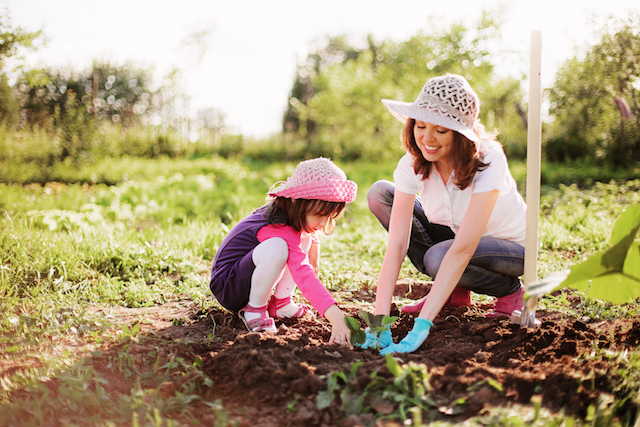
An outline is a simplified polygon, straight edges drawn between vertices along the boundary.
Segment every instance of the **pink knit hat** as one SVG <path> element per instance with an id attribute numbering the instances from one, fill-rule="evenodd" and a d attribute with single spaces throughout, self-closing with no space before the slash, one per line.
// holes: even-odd
<path id="1" fill-rule="evenodd" d="M 315 159 L 307 160 L 302 162 L 297 166 L 292 175 L 286 182 L 282 181 L 276 182 L 269 191 L 268 195 L 274 197 L 285 197 L 293 199 L 304 199 L 351 203 L 355 199 L 357 192 L 357 184 L 347 179 L 346 174 L 329 159 L 320 157 Z"/>

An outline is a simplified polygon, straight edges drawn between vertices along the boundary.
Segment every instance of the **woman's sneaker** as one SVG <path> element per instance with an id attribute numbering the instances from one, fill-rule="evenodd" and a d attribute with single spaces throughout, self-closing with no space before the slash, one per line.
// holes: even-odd
<path id="1" fill-rule="evenodd" d="M 468 289 L 460 287 L 461 286 L 456 286 L 453 291 L 451 295 L 447 301 L 444 306 L 447 307 L 452 307 L 471 306 L 471 299 L 470 292 Z"/>
<path id="2" fill-rule="evenodd" d="M 523 302 L 524 288 L 521 283 L 519 290 L 512 294 L 507 296 L 502 297 L 498 297 L 495 303 L 494 308 L 492 312 L 486 314 L 486 317 L 492 317 L 503 316 L 510 317 L 512 312 L 515 310 L 521 310 Z"/>
<path id="3" fill-rule="evenodd" d="M 470 290 L 457 286 L 453 291 L 449 298 L 445 303 L 444 307 L 453 307 L 470 306 L 471 304 Z M 407 304 L 401 307 L 401 312 L 412 314 L 419 313 L 423 306 L 426 300 L 426 296 L 421 299 L 409 304 Z"/>

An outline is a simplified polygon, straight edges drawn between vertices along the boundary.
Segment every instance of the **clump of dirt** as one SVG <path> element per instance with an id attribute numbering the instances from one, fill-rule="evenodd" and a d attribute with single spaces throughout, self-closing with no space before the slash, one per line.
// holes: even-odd
<path id="1" fill-rule="evenodd" d="M 533 398 L 539 399 L 544 408 L 584 418 L 590 405 L 595 405 L 605 396 L 613 394 L 620 360 L 606 356 L 634 349 L 640 341 L 640 318 L 589 322 L 555 312 L 538 312 L 537 317 L 543 322 L 535 328 L 522 328 L 505 318 L 484 318 L 491 306 L 474 301 L 471 307 L 444 308 L 435 321 L 429 337 L 415 353 L 397 355 L 400 363 L 422 364 L 427 367 L 431 399 L 438 403 L 433 412 L 424 415 L 430 419 L 464 420 L 496 407 L 530 403 Z M 209 337 L 198 342 L 172 344 L 173 352 L 191 360 L 200 357 L 202 370 L 213 383 L 203 397 L 210 402 L 219 398 L 229 408 L 248 407 L 241 425 L 288 426 L 372 425 L 373 414 L 348 416 L 342 409 L 339 394 L 328 407 L 318 409 L 315 396 L 327 387 L 325 376 L 334 371 L 349 372 L 354 362 L 361 362 L 356 377 L 347 384 L 351 393 L 364 394 L 374 372 L 381 378 L 390 377 L 385 358 L 371 350 L 350 349 L 336 345 L 327 346 L 330 330 L 325 319 L 306 318 L 279 322 L 278 333 L 249 333 L 234 314 L 221 310 L 212 310 L 205 315 L 193 313 L 185 325 L 158 330 L 154 334 L 173 336 L 184 327 L 193 336 Z M 340 297 L 341 307 L 355 317 L 359 309 L 373 311 L 370 295 L 345 294 Z M 394 305 L 392 314 L 400 317 L 391 330 L 396 341 L 403 338 L 413 325 L 412 316 L 400 313 Z M 418 298 L 429 292 L 429 284 L 412 283 L 410 290 L 406 284 L 397 286 L 396 295 L 403 297 Z M 364 404 L 385 413 L 393 412 L 393 402 L 370 401 L 376 396 L 369 396 Z M 574 306 L 580 302 L 580 296 L 563 291 Z"/>

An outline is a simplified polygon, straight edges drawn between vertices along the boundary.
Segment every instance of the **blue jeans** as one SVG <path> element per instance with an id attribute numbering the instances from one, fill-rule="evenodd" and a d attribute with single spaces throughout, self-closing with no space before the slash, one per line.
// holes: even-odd
<path id="1" fill-rule="evenodd" d="M 507 240 L 490 237 L 482 237 L 475 252 L 457 285 L 477 293 L 498 297 L 510 295 L 517 291 L 521 285 L 519 278 L 524 272 L 524 246 Z M 437 224 L 430 223 L 425 214 L 418 196 L 416 196 L 408 251 L 407 255 L 415 267 L 422 273 L 435 278 L 443 258 L 454 241 L 455 233 L 448 227 Z M 396 185 L 388 181 L 378 181 L 372 185 L 367 195 L 369 207 L 384 228 L 388 230 Z"/>

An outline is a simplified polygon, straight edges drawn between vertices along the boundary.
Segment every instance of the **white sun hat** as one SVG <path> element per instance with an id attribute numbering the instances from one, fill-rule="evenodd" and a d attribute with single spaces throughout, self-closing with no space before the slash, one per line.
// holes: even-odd
<path id="1" fill-rule="evenodd" d="M 403 123 L 409 118 L 439 126 L 442 126 L 460 133 L 472 141 L 479 143 L 480 138 L 474 130 L 474 124 L 478 117 L 480 102 L 478 97 L 465 78 L 459 75 L 449 74 L 429 79 L 414 103 L 393 100 L 383 99 L 383 103 L 393 115 Z"/>

